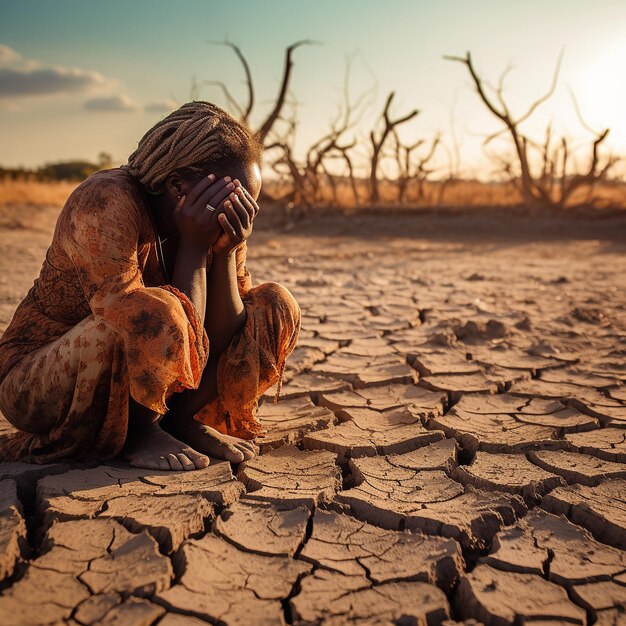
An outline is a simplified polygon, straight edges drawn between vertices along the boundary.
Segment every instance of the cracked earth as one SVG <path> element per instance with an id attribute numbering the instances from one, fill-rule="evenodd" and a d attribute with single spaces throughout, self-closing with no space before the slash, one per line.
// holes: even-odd
<path id="1" fill-rule="evenodd" d="M 299 343 L 287 363 L 281 401 L 273 405 L 274 388 L 265 393 L 258 413 L 269 433 L 259 440 L 261 455 L 238 466 L 216 460 L 206 469 L 183 474 L 139 470 L 115 461 L 105 466 L 0 464 L 0 625 L 96 626 L 317 625 L 542 626 L 626 624 L 626 260 L 624 221 L 570 225 L 561 232 L 559 223 L 493 225 L 434 216 L 418 218 L 327 218 L 283 231 L 258 230 L 251 239 L 248 265 L 255 283 L 275 279 L 289 288 L 301 304 L 303 319 Z M 38 223 L 1 231 L 0 331 L 33 281 L 49 240 L 54 215 L 42 216 Z"/>

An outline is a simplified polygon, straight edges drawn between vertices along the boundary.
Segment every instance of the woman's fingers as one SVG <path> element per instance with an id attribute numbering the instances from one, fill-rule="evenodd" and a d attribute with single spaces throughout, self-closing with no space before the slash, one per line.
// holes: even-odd
<path id="1" fill-rule="evenodd" d="M 241 205 L 243 206 L 247 213 L 251 222 L 253 221 L 256 213 L 254 207 L 246 195 L 243 187 L 236 187 L 234 194 L 236 194 Z"/>
<path id="2" fill-rule="evenodd" d="M 256 201 L 250 193 L 245 187 L 241 187 L 249 203 L 250 203 L 254 210 L 255 217 L 259 210 L 259 207 Z"/>
<path id="3" fill-rule="evenodd" d="M 182 195 L 178 200 L 175 208 L 173 213 L 176 218 L 180 213 L 182 209 L 182 207 L 186 200 L 186 196 Z"/>
<path id="4" fill-rule="evenodd" d="M 237 194 L 233 192 L 229 196 L 229 202 L 231 206 L 233 206 L 238 216 L 241 223 L 245 229 L 249 229 L 251 218 L 250 214 L 243 204 L 240 198 Z"/>
<path id="5" fill-rule="evenodd" d="M 198 198 L 197 202 L 199 210 L 205 210 L 207 204 L 217 208 L 224 198 L 228 197 L 229 193 L 231 193 L 234 188 L 234 184 L 231 182 L 226 182 L 226 179 L 222 179 L 223 184 L 219 186 L 216 186 L 206 189 L 204 193 Z"/>
<path id="6" fill-rule="evenodd" d="M 215 180 L 215 176 L 211 174 L 206 177 L 204 177 L 187 193 L 188 201 L 190 206 L 194 204 L 202 194 L 206 192 L 207 189 L 214 185 L 220 185 L 224 179 Z"/>
<path id="7" fill-rule="evenodd" d="M 224 210 L 229 222 L 232 226 L 236 232 L 237 237 L 241 238 L 241 239 L 245 238 L 245 232 L 248 228 L 243 224 L 239 214 L 235 208 L 230 200 L 229 200 L 224 203 Z"/>
<path id="8" fill-rule="evenodd" d="M 232 181 L 231 177 L 227 176 L 216 180 L 212 174 L 207 177 L 200 180 L 188 194 L 185 203 L 187 207 L 194 207 L 195 211 L 200 212 L 205 209 L 206 205 L 209 204 L 216 207 L 234 190 L 236 186 Z"/>
<path id="9" fill-rule="evenodd" d="M 259 207 L 256 201 L 250 192 L 241 184 L 240 180 L 236 178 L 232 181 L 235 186 L 234 192 L 239 196 L 243 205 L 250 214 L 254 217 L 259 211 Z"/>
<path id="10" fill-rule="evenodd" d="M 207 197 L 206 202 L 217 208 L 227 199 L 229 195 L 235 188 L 235 184 L 232 182 L 228 182 L 226 186 L 218 190 L 213 194 Z"/>
<path id="11" fill-rule="evenodd" d="M 225 213 L 219 214 L 219 220 L 225 232 L 227 232 L 232 238 L 237 239 L 238 235 L 234 227 Z M 235 220 L 238 221 L 235 216 Z M 231 210 L 232 212 L 232 207 Z"/>

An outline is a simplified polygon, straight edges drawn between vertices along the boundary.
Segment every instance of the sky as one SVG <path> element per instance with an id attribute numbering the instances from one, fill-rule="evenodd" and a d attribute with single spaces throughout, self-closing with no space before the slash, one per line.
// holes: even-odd
<path id="1" fill-rule="evenodd" d="M 626 4 L 623 0 L 514 0 L 376 0 L 263 0 L 178 0 L 172 3 L 159 0 L 0 0 L 0 165 L 33 167 L 51 161 L 77 159 L 96 160 L 101 150 L 110 153 L 116 163 L 124 163 L 145 131 L 171 110 L 190 99 L 192 81 L 224 81 L 241 100 L 245 95 L 243 72 L 231 49 L 211 43 L 228 39 L 239 46 L 252 67 L 257 103 L 251 122 L 258 125 L 273 103 L 280 82 L 285 46 L 303 38 L 316 43 L 296 50 L 290 92 L 297 103 L 298 121 L 296 153 L 302 155 L 309 144 L 326 132 L 341 103 L 347 62 L 350 58 L 350 90 L 353 101 L 366 92 L 368 105 L 355 128 L 345 137 L 360 140 L 359 157 L 367 160 L 367 138 L 388 94 L 394 90 L 393 117 L 418 109 L 420 114 L 400 129 L 406 143 L 440 134 L 448 152 L 455 142 L 460 146 L 463 172 L 487 174 L 494 167 L 483 146 L 484 136 L 500 128 L 476 96 L 464 65 L 444 60 L 443 55 L 463 55 L 470 50 L 477 69 L 494 84 L 509 65 L 503 96 L 513 114 L 519 114 L 548 89 L 560 51 L 564 52 L 558 86 L 553 98 L 524 123 L 523 130 L 539 142 L 547 124 L 552 122 L 555 134 L 567 133 L 583 164 L 592 136 L 577 119 L 569 90 L 574 92 L 586 124 L 596 130 L 611 127 L 606 148 L 626 156 Z M 217 86 L 201 86 L 199 97 L 226 106 Z M 509 145 L 501 138 L 488 145 L 489 153 L 504 154 Z M 449 153 L 442 147 L 437 157 L 443 168 Z"/>

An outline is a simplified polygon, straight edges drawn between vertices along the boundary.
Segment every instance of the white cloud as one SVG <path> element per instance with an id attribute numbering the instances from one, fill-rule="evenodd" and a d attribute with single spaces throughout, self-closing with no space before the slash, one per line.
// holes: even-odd
<path id="1" fill-rule="evenodd" d="M 126 95 L 104 95 L 108 91 L 118 86 L 117 81 L 107 79 L 97 72 L 58 66 L 44 65 L 38 61 L 26 58 L 11 47 L 0 43 L 0 108 L 9 111 L 19 110 L 24 99 L 53 95 L 86 94 L 90 93 L 94 96 L 83 103 L 84 109 L 91 112 L 133 112 L 141 110 L 152 113 L 166 114 L 179 107 L 178 103 L 172 99 L 156 100 L 142 106 Z"/>
<path id="2" fill-rule="evenodd" d="M 11 68 L 0 68 L 0 98 L 10 98 L 36 96 L 64 93 L 82 92 L 94 87 L 105 83 L 104 78 L 96 72 L 86 72 L 81 70 L 56 67 L 50 67 L 30 70 L 23 70 Z"/>
<path id="3" fill-rule="evenodd" d="M 0 44 L 0 65 L 5 65 L 14 64 L 18 62 L 22 59 L 22 56 L 14 50 L 6 45 Z"/>
<path id="4" fill-rule="evenodd" d="M 139 110 L 141 107 L 126 95 L 116 95 L 112 96 L 94 98 L 84 102 L 84 108 L 89 111 L 96 112 L 130 112 Z"/>
<path id="5" fill-rule="evenodd" d="M 69 93 L 86 92 L 95 87 L 108 84 L 105 78 L 97 72 L 56 66 L 44 66 L 37 61 L 26 59 L 16 51 L 5 45 L 0 44 L 0 99 L 10 99 L 51 95 Z"/>
<path id="6" fill-rule="evenodd" d="M 171 99 L 167 99 L 162 101 L 156 101 L 148 104 L 144 106 L 144 110 L 148 112 L 164 113 L 168 113 L 178 108 L 179 104 L 175 101 Z"/>

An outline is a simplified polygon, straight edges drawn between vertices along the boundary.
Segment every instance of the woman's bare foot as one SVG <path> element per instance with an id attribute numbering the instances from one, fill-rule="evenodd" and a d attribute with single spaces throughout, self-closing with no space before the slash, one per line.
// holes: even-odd
<path id="1" fill-rule="evenodd" d="M 211 427 L 202 424 L 190 417 L 168 415 L 162 421 L 162 427 L 175 437 L 185 442 L 197 450 L 210 456 L 227 460 L 236 463 L 253 458 L 258 452 L 257 446 L 250 441 L 223 434 Z"/>
<path id="2" fill-rule="evenodd" d="M 127 439 L 123 453 L 123 457 L 133 466 L 141 468 L 163 470 L 192 470 L 199 469 L 209 466 L 210 460 L 206 455 L 198 452 L 184 443 L 163 430 L 158 423 L 145 424 L 140 433 L 136 431 Z"/>

